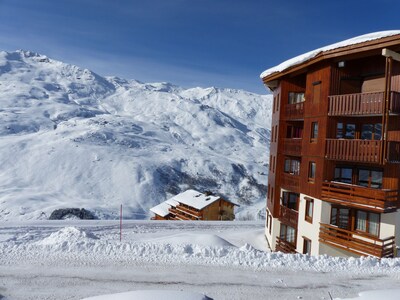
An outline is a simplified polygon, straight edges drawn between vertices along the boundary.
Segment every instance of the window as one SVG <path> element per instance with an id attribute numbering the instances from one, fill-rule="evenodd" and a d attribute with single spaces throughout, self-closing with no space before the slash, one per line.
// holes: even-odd
<path id="1" fill-rule="evenodd" d="M 302 134 L 303 128 L 299 125 L 295 124 L 297 125 L 288 125 L 287 127 L 286 134 L 286 138 L 302 138 Z"/>
<path id="2" fill-rule="evenodd" d="M 379 236 L 379 232 L 380 216 L 379 214 L 375 213 L 358 210 L 356 212 L 356 226 L 355 230 L 362 231 L 375 236 Z"/>
<path id="3" fill-rule="evenodd" d="M 289 104 L 293 104 L 303 102 L 305 101 L 305 94 L 303 93 L 293 92 L 289 92 L 288 102 Z"/>
<path id="4" fill-rule="evenodd" d="M 284 206 L 290 209 L 298 211 L 298 204 L 299 194 L 297 193 L 288 192 L 284 191 L 282 194 L 282 206 Z"/>
<path id="5" fill-rule="evenodd" d="M 358 185 L 373 188 L 379 189 L 382 188 L 382 182 L 383 172 L 379 170 L 367 169 L 359 169 L 358 172 Z"/>
<path id="6" fill-rule="evenodd" d="M 312 162 L 309 162 L 308 179 L 309 182 L 315 182 L 316 168 L 316 163 L 311 161 Z"/>
<path id="7" fill-rule="evenodd" d="M 340 138 L 353 139 L 355 138 L 356 126 L 356 125 L 352 123 L 348 123 L 338 122 L 336 128 L 336 138 Z"/>
<path id="8" fill-rule="evenodd" d="M 292 158 L 285 158 L 284 167 L 284 172 L 287 173 L 294 175 L 300 175 L 300 164 L 301 164 L 300 160 Z"/>
<path id="9" fill-rule="evenodd" d="M 312 223 L 313 217 L 313 209 L 314 203 L 313 199 L 307 198 L 305 198 L 306 203 L 305 216 L 305 220 L 308 222 Z"/>
<path id="10" fill-rule="evenodd" d="M 317 141 L 318 135 L 318 122 L 312 122 L 311 125 L 311 141 L 312 143 Z"/>
<path id="11" fill-rule="evenodd" d="M 272 232 L 272 215 L 269 215 L 268 219 L 269 217 L 269 234 L 273 233 Z"/>
<path id="12" fill-rule="evenodd" d="M 311 255 L 311 240 L 307 238 L 303 237 L 303 254 L 306 254 Z"/>
<path id="13" fill-rule="evenodd" d="M 335 207 L 334 205 L 331 209 L 331 217 L 330 224 L 346 230 L 349 229 L 350 211 L 348 208 L 340 207 Z"/>
<path id="14" fill-rule="evenodd" d="M 290 226 L 283 224 L 281 224 L 280 231 L 280 239 L 286 241 L 290 243 L 295 244 L 296 236 L 296 232 L 294 228 Z"/>
<path id="15" fill-rule="evenodd" d="M 361 129 L 361 139 L 366 140 L 381 140 L 382 126 L 382 124 L 381 123 L 377 123 L 375 124 L 362 124 Z"/>
<path id="16" fill-rule="evenodd" d="M 351 184 L 353 181 L 352 177 L 353 171 L 354 170 L 350 167 L 345 166 L 341 167 L 336 167 L 335 170 L 334 181 Z"/>

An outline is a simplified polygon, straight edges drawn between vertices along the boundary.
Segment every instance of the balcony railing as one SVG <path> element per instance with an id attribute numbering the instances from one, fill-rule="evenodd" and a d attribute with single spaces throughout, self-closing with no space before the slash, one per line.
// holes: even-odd
<path id="1" fill-rule="evenodd" d="M 284 140 L 284 144 L 283 151 L 285 155 L 299 156 L 301 155 L 302 143 L 302 139 L 300 138 L 285 138 Z"/>
<path id="2" fill-rule="evenodd" d="M 324 182 L 322 185 L 321 199 L 325 201 L 344 205 L 352 207 L 366 209 L 377 212 L 389 212 L 394 210 L 397 208 L 399 195 L 399 191 L 397 190 L 376 189 L 349 184 L 338 182 Z"/>
<path id="3" fill-rule="evenodd" d="M 187 207 L 181 205 L 177 205 L 176 208 L 176 209 L 188 214 L 192 215 L 196 217 L 202 217 L 202 213 L 199 211 L 193 208 Z"/>
<path id="4" fill-rule="evenodd" d="M 294 210 L 281 205 L 280 207 L 280 211 L 279 218 L 280 222 L 281 222 L 294 228 L 297 228 L 298 220 L 298 212 Z"/>
<path id="5" fill-rule="evenodd" d="M 278 237 L 277 237 L 276 241 L 276 245 L 275 249 L 276 251 L 280 251 L 284 253 L 296 253 L 296 247 L 294 244 L 284 240 Z"/>
<path id="6" fill-rule="evenodd" d="M 188 213 L 184 212 L 183 211 L 176 208 L 171 207 L 169 210 L 172 214 L 174 214 L 176 219 L 187 220 L 197 220 L 201 219 L 201 218 Z"/>
<path id="7" fill-rule="evenodd" d="M 383 113 L 384 107 L 384 92 L 376 92 L 372 93 L 362 93 L 328 96 L 329 102 L 328 115 L 331 116 L 362 115 L 379 115 Z M 389 109 L 390 113 L 396 114 L 400 112 L 400 94 L 397 92 L 391 92 L 390 95 Z"/>
<path id="8" fill-rule="evenodd" d="M 281 185 L 282 185 L 282 187 L 293 192 L 299 192 L 300 184 L 300 177 L 301 176 L 288 173 L 283 173 Z"/>
<path id="9" fill-rule="evenodd" d="M 286 119 L 296 120 L 305 118 L 304 117 L 304 102 L 297 102 L 299 103 L 287 104 L 286 103 L 285 110 L 285 115 Z"/>
<path id="10" fill-rule="evenodd" d="M 326 244 L 363 256 L 373 256 L 381 258 L 384 257 L 394 257 L 395 238 L 394 235 L 385 239 L 379 239 L 363 233 L 345 230 L 331 225 L 321 223 L 320 226 L 319 241 Z"/>
<path id="11" fill-rule="evenodd" d="M 369 140 L 347 139 L 326 139 L 326 158 L 334 160 L 352 161 L 356 162 L 373 163 L 379 163 L 381 159 L 383 142 L 380 140 Z"/>

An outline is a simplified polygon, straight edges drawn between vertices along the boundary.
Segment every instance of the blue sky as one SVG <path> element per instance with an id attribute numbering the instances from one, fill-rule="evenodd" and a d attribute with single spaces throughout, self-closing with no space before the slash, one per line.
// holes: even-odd
<path id="1" fill-rule="evenodd" d="M 376 31 L 400 29 L 400 0 L 362 1 L 323 0 L 317 1 L 283 0 L 279 1 L 257 0 L 238 1 L 232 0 L 70 0 L 0 0 L 0 50 L 12 51 L 19 49 L 35 51 L 55 59 L 90 69 L 102 75 L 114 75 L 129 79 L 135 79 L 146 82 L 158 82 L 165 81 L 186 87 L 200 86 L 205 87 L 210 86 L 238 88 L 260 93 L 267 93 L 259 78 L 261 72 L 285 60 L 313 49 L 359 35 Z"/>

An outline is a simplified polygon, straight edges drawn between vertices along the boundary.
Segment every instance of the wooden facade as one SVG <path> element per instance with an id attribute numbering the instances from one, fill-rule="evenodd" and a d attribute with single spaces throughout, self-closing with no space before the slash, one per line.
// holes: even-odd
<path id="1" fill-rule="evenodd" d="M 282 195 L 286 192 L 298 193 L 334 205 L 347 208 L 362 210 L 364 214 L 375 213 L 379 215 L 396 212 L 399 207 L 400 149 L 400 63 L 388 55 L 384 56 L 383 49 L 390 49 L 387 53 L 400 52 L 400 34 L 397 34 L 323 52 L 308 60 L 281 71 L 266 75 L 263 79 L 264 84 L 273 91 L 272 134 L 270 145 L 270 169 L 268 181 L 267 216 L 279 221 L 281 228 L 289 226 L 295 230 L 297 238 L 297 211 L 282 206 Z M 341 229 L 332 224 L 318 224 L 320 232 L 319 242 L 360 255 L 371 255 L 379 257 L 392 256 L 394 251 L 394 236 L 382 238 L 378 236 L 366 238 L 349 226 L 348 230 Z M 275 249 L 286 252 L 296 252 L 296 239 L 288 241 L 282 233 L 276 235 Z M 289 174 L 285 168 L 285 162 L 291 159 L 297 159 L 300 163 L 299 175 Z"/>
<path id="2" fill-rule="evenodd" d="M 218 221 L 233 220 L 235 219 L 234 208 L 235 204 L 220 197 L 215 197 L 214 195 L 213 199 L 209 199 L 210 203 L 202 204 L 196 208 L 194 204 L 190 205 L 185 201 L 184 197 L 178 198 L 173 198 L 166 201 L 157 206 L 153 207 L 151 210 L 154 214 L 151 220 L 220 220 Z M 204 196 L 204 194 L 197 192 L 198 194 Z M 191 199 L 189 199 L 188 203 L 192 203 Z M 186 196 L 191 198 L 191 195 Z"/>

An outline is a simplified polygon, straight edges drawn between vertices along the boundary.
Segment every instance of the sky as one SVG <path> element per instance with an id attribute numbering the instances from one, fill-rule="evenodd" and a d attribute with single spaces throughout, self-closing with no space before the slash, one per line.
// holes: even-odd
<path id="1" fill-rule="evenodd" d="M 276 1 L 264 0 L 70 0 L 0 0 L 0 50 L 13 51 L 20 49 L 34 51 L 54 59 L 80 66 L 105 76 L 115 76 L 147 82 L 168 82 L 185 87 L 207 87 L 211 86 L 242 89 L 263 94 L 267 92 L 259 77 L 261 72 L 297 55 L 346 39 L 371 32 L 400 29 L 400 0 L 352 0 L 315 1 L 287 0 Z"/>

